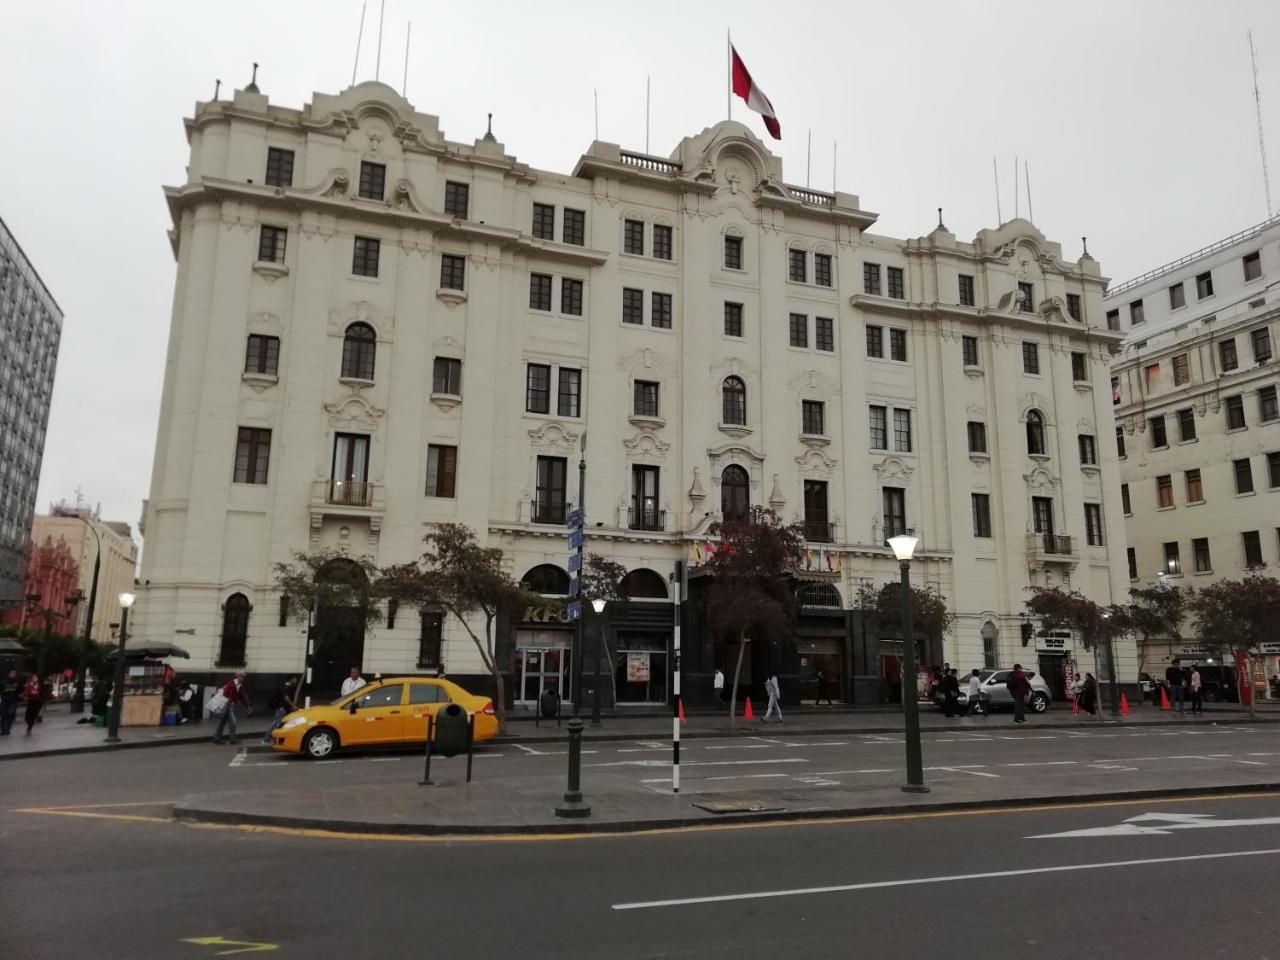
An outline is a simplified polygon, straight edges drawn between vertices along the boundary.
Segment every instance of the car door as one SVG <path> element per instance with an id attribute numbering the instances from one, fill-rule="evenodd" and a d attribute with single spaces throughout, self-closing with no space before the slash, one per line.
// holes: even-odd
<path id="1" fill-rule="evenodd" d="M 999 705 L 1012 705 L 1012 697 L 1007 687 L 1007 682 L 1011 674 L 1009 670 L 996 671 L 989 677 L 983 688 L 984 692 L 992 703 Z"/>
<path id="2" fill-rule="evenodd" d="M 405 718 L 402 737 L 407 742 L 425 743 L 427 733 L 428 717 L 433 715 L 450 702 L 448 693 L 440 683 L 430 680 L 416 680 L 409 684 Z"/>
<path id="3" fill-rule="evenodd" d="M 372 745 L 399 741 L 403 738 L 405 714 L 402 702 L 404 695 L 404 683 L 392 683 L 378 686 L 361 694 L 354 702 L 354 713 L 348 707 L 343 719 L 340 735 L 344 746 Z"/>

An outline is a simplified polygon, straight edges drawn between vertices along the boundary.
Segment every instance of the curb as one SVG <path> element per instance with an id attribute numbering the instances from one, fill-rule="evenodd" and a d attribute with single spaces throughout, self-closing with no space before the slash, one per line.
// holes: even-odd
<path id="1" fill-rule="evenodd" d="M 0 762 L 56 756 L 118 751 L 122 750 L 152 748 L 174 745 L 186 745 L 212 742 L 212 732 L 198 735 L 150 740 L 128 741 L 112 744 L 103 742 L 96 745 L 82 745 L 73 747 L 40 749 L 11 753 L 0 753 Z M 260 738 L 264 730 L 245 731 L 241 740 L 248 745 Z"/>
<path id="2" fill-rule="evenodd" d="M 590 820 L 531 824 L 501 824 L 467 825 L 372 823 L 362 821 L 204 810 L 178 802 L 171 813 L 175 820 L 188 823 L 209 823 L 233 826 L 257 826 L 298 830 L 321 830 L 332 833 L 395 836 L 458 836 L 597 835 L 622 834 L 681 829 L 692 827 L 714 829 L 723 826 L 917 814 L 1020 808 L 1038 808 L 1118 801 L 1240 794 L 1280 793 L 1280 783 L 1096 792 L 1087 794 L 855 807 L 844 807 L 718 815 L 720 819 L 693 817 L 603 822 Z"/>

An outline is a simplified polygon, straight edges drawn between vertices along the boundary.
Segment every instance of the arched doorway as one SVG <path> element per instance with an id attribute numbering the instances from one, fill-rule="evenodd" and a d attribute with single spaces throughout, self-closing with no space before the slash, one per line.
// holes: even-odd
<path id="1" fill-rule="evenodd" d="M 359 565 L 350 559 L 334 558 L 317 570 L 316 582 L 323 585 L 322 595 L 329 599 L 317 612 L 316 635 L 313 651 L 311 689 L 313 697 L 321 699 L 337 697 L 343 680 L 353 666 L 363 669 L 363 658 L 369 583 L 367 577 Z"/>
<path id="2" fill-rule="evenodd" d="M 516 628 L 514 655 L 511 664 L 513 679 L 513 701 L 533 707 L 545 691 L 553 691 L 566 700 L 570 699 L 573 629 L 563 608 L 570 589 L 570 577 L 564 569 L 554 564 L 540 564 L 529 569 L 521 579 L 522 586 L 548 599 L 544 606 L 529 608 Z"/>
<path id="3" fill-rule="evenodd" d="M 731 464 L 723 470 L 721 477 L 721 509 L 723 520 L 727 522 L 745 520 L 749 513 L 750 504 L 748 475 L 745 469 L 735 464 Z"/>

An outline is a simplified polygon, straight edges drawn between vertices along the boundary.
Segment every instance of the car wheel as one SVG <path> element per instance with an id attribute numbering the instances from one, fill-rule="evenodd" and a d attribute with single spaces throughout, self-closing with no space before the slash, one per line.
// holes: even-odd
<path id="1" fill-rule="evenodd" d="M 304 739 L 302 745 L 303 752 L 309 759 L 320 760 L 329 758 L 336 750 L 339 744 L 339 739 L 336 731 L 327 727 L 317 727 L 309 732 Z"/>
<path id="2" fill-rule="evenodd" d="M 1030 706 L 1033 712 L 1038 713 L 1043 713 L 1047 711 L 1049 704 L 1049 697 L 1042 692 L 1034 692 L 1030 701 Z"/>

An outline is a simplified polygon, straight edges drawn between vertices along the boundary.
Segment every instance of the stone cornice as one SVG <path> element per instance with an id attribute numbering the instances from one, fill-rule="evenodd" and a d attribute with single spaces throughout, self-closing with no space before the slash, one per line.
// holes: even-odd
<path id="1" fill-rule="evenodd" d="M 900 318 L 943 319 L 997 323 L 1043 334 L 1081 335 L 1089 342 L 1118 346 L 1124 339 L 1124 334 L 1074 322 L 1068 323 L 1047 319 L 1043 313 L 1004 312 L 987 308 L 975 308 L 936 302 L 926 304 L 855 293 L 849 299 L 849 305 L 869 313 Z"/>
<path id="2" fill-rule="evenodd" d="M 1194 334 L 1181 338 L 1175 336 L 1139 350 L 1130 345 L 1125 356 L 1118 356 L 1113 365 L 1113 372 L 1121 372 L 1187 352 L 1192 352 L 1200 348 L 1247 332 L 1257 326 L 1273 323 L 1280 319 L 1280 300 L 1229 318 L 1221 323 L 1215 321 L 1206 327 L 1201 317 L 1194 321 L 1202 324 Z M 1173 333 L 1172 328 L 1153 332 L 1149 337 L 1153 339 Z M 1126 337 L 1133 338 L 1132 329 Z M 1272 365 L 1257 368 L 1266 369 Z"/>

